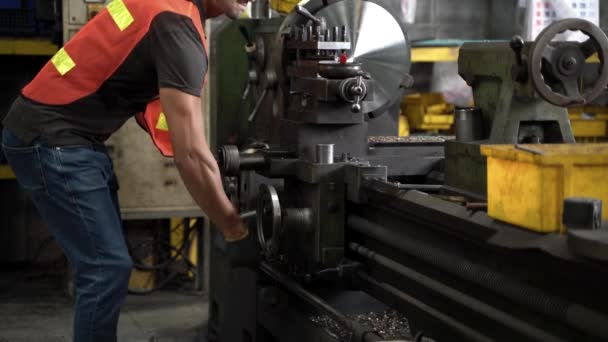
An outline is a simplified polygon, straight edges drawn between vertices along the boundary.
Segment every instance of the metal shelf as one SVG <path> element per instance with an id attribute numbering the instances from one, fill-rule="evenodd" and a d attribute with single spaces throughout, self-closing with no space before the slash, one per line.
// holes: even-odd
<path id="1" fill-rule="evenodd" d="M 458 62 L 459 50 L 460 46 L 420 46 L 418 47 L 413 47 L 411 50 L 411 59 L 412 63 L 424 63 L 447 62 Z M 587 60 L 590 63 L 599 63 L 599 59 L 597 54 L 595 54 Z"/>
<path id="2" fill-rule="evenodd" d="M 52 56 L 58 51 L 58 47 L 50 42 L 48 39 L 36 38 L 24 38 L 4 37 L 0 37 L 0 55 L 23 55 Z"/>

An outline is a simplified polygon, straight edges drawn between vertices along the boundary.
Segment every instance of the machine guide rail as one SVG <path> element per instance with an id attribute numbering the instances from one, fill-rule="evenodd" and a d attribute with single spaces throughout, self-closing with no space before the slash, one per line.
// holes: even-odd
<path id="1" fill-rule="evenodd" d="M 432 197 L 417 191 L 408 191 L 387 183 L 375 181 L 367 184 L 366 195 L 368 202 L 363 205 L 355 205 L 352 211 L 357 213 L 348 217 L 347 226 L 351 237 L 348 243 L 352 259 L 363 262 L 369 274 L 365 279 L 376 289 L 401 297 L 400 289 L 408 289 L 408 296 L 416 298 L 432 308 L 441 302 L 441 313 L 449 317 L 449 313 L 460 312 L 456 317 L 468 317 L 464 313 L 472 310 L 499 326 L 508 327 L 509 333 L 529 341 L 574 340 L 588 338 L 608 340 L 608 316 L 605 309 L 606 297 L 602 295 L 601 287 L 582 280 L 599 281 L 606 278 L 605 265 L 578 259 L 563 260 L 545 253 L 522 248 L 510 248 L 484 243 L 496 233 L 490 226 L 485 233 L 475 233 L 471 222 L 459 222 L 458 206 L 448 202 L 444 210 L 452 213 L 451 219 L 428 203 L 421 202 L 419 196 Z M 521 260 L 527 261 L 530 274 L 513 274 L 507 265 Z M 462 319 L 459 323 L 478 329 L 483 325 Z M 577 286 L 577 291 L 567 291 L 572 284 L 582 283 L 590 286 Z M 448 298 L 449 306 L 445 301 L 436 301 L 437 296 Z M 495 333 L 496 327 L 478 333 Z M 559 282 L 562 289 L 556 289 L 552 282 Z M 430 296 L 435 299 L 429 303 L 422 300 Z M 543 282 L 541 273 L 534 272 L 543 272 L 548 281 Z M 448 320 L 444 326 L 453 328 Z M 422 291 L 412 291 L 417 285 Z M 525 316 L 535 317 L 526 321 Z M 400 261 L 407 261 L 408 267 Z M 388 274 L 380 269 L 390 270 Z M 555 264 L 560 270 L 554 271 Z"/>

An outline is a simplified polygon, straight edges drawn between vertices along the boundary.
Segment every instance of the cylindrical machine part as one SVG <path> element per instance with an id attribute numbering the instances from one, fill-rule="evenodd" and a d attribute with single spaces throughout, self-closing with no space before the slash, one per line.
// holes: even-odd
<path id="1" fill-rule="evenodd" d="M 234 176 L 238 175 L 240 171 L 247 170 L 252 170 L 263 167 L 266 163 L 265 155 L 259 152 L 247 153 L 240 152 L 237 146 L 231 145 L 224 145 L 218 151 L 218 164 L 224 175 L 230 176 Z"/>
<path id="2" fill-rule="evenodd" d="M 272 17 L 272 11 L 270 5 L 270 0 L 257 0 L 259 1 L 255 1 L 251 2 L 251 18 L 254 19 L 268 19 Z"/>
<path id="3" fill-rule="evenodd" d="M 455 126 L 456 140 L 460 142 L 467 142 L 479 140 L 483 138 L 483 130 L 481 109 L 476 107 L 469 107 L 465 108 L 459 108 L 455 110 Z"/>
<path id="4" fill-rule="evenodd" d="M 265 158 L 263 154 L 261 153 L 241 153 L 240 156 L 240 164 L 241 170 L 248 170 L 255 169 L 264 165 L 265 163 Z"/>
<path id="5" fill-rule="evenodd" d="M 316 160 L 318 164 L 333 164 L 334 160 L 334 144 L 317 144 L 316 147 Z"/>
<path id="6" fill-rule="evenodd" d="M 313 211 L 309 208 L 288 208 L 283 211 L 283 225 L 286 230 L 293 230 L 304 233 L 310 233 L 312 230 Z"/>

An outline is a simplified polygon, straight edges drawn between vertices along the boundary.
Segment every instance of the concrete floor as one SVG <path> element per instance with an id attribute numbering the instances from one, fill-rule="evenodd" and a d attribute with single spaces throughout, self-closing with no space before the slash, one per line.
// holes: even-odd
<path id="1" fill-rule="evenodd" d="M 0 342 L 71 342 L 72 302 L 63 293 L 60 285 L 61 281 L 51 277 L 31 278 L 15 282 L 14 274 L 0 273 Z M 129 296 L 123 308 L 118 329 L 118 342 L 198 342 L 202 324 L 207 321 L 207 302 L 205 296 L 197 293 L 176 290 L 158 292 L 145 296 Z"/>

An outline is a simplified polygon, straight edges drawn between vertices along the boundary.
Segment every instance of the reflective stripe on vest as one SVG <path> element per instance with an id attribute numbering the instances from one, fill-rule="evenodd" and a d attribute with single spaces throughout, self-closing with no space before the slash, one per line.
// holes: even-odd
<path id="1" fill-rule="evenodd" d="M 123 31 L 133 23 L 134 19 L 122 0 L 113 0 L 107 7 L 109 13 L 112 18 L 120 30 Z"/>
<path id="2" fill-rule="evenodd" d="M 66 74 L 76 66 L 76 64 L 65 50 L 66 49 L 62 48 L 52 57 L 51 62 L 55 67 L 58 73 L 62 76 Z"/>
<path id="3" fill-rule="evenodd" d="M 166 118 L 162 110 L 160 100 L 156 100 L 149 103 L 142 118 L 143 120 L 138 120 L 141 126 L 142 122 L 143 121 L 143 127 L 147 130 L 151 137 L 154 144 L 163 156 L 169 157 L 173 157 L 174 153 L 170 139 L 169 130 Z"/>
<path id="4" fill-rule="evenodd" d="M 161 111 L 157 120 L 157 122 L 155 126 L 155 129 L 163 131 L 169 131 L 169 129 L 165 114 Z"/>

